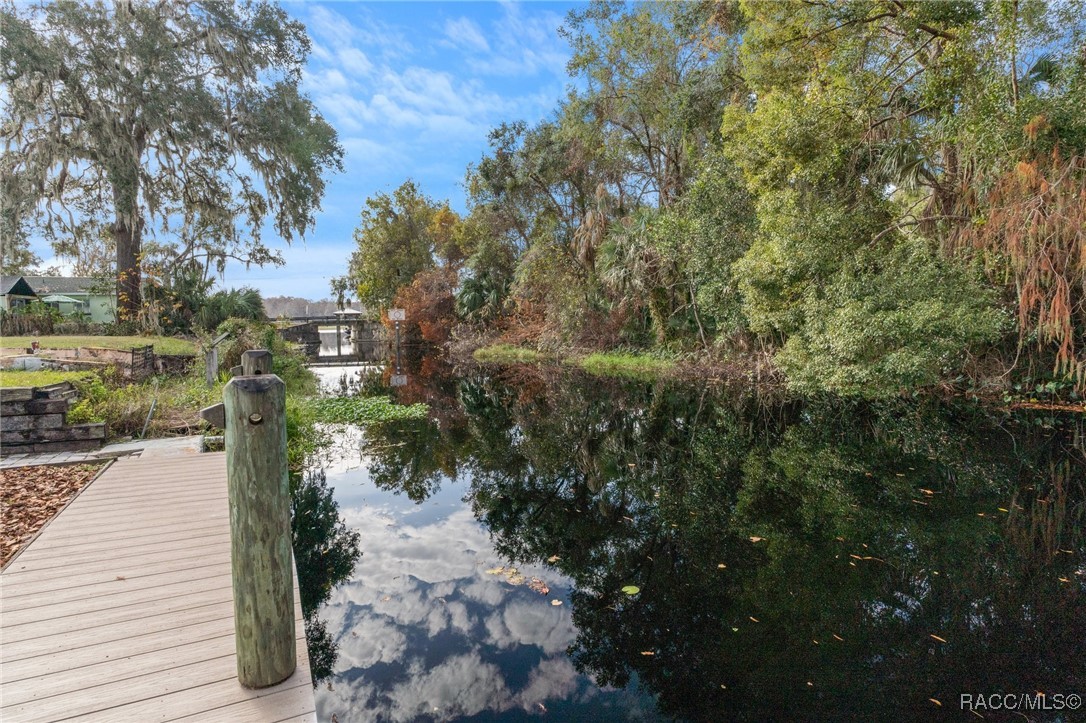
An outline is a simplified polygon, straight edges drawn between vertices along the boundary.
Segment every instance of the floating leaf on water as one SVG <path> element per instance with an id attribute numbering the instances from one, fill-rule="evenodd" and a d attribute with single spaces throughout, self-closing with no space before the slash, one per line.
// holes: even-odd
<path id="1" fill-rule="evenodd" d="M 556 599 L 552 599 L 550 604 L 553 606 L 560 606 L 564 603 L 562 602 L 564 601 Z"/>
<path id="2" fill-rule="evenodd" d="M 637 595 L 640 591 L 640 587 L 633 585 L 628 585 L 621 588 L 622 592 L 630 596 Z"/>
<path id="3" fill-rule="evenodd" d="M 559 561 L 561 558 L 557 555 L 553 555 L 548 558 L 547 557 L 547 562 L 553 563 Z"/>
<path id="4" fill-rule="evenodd" d="M 493 568 L 486 570 L 486 574 L 495 575 L 503 574 L 505 571 L 504 565 L 499 567 Z"/>
<path id="5" fill-rule="evenodd" d="M 752 536 L 749 538 L 752 543 L 757 543 L 763 540 L 764 538 L 756 536 Z"/>
<path id="6" fill-rule="evenodd" d="M 751 621 L 757 623 L 761 622 L 760 621 L 752 616 L 748 616 Z"/>
<path id="7" fill-rule="evenodd" d="M 524 583 L 526 579 L 524 576 L 518 573 L 515 573 L 507 577 L 507 582 L 514 585 L 520 585 Z"/>
<path id="8" fill-rule="evenodd" d="M 844 639 L 838 635 L 837 634 L 833 634 L 832 637 L 839 641 L 844 641 Z"/>
<path id="9" fill-rule="evenodd" d="M 724 569 L 726 568 L 726 564 L 722 563 L 719 563 L 717 566 L 718 569 Z"/>
<path id="10" fill-rule="evenodd" d="M 739 628 L 737 627 L 733 627 L 731 628 L 733 632 L 738 632 L 739 630 Z"/>
<path id="11" fill-rule="evenodd" d="M 938 700 L 934 698 L 929 698 L 929 701 L 933 702 L 935 704 L 940 707 L 942 706 L 942 703 Z"/>
<path id="12" fill-rule="evenodd" d="M 930 637 L 937 641 L 944 643 L 948 642 L 943 638 L 939 636 L 930 633 Z"/>
<path id="13" fill-rule="evenodd" d="M 641 651 L 640 655 L 647 656 L 652 656 L 656 654 L 652 651 Z"/>

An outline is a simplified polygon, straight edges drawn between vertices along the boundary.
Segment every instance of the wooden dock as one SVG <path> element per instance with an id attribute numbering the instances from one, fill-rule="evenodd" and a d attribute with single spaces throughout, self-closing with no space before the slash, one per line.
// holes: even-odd
<path id="1" fill-rule="evenodd" d="M 76 720 L 117 721 L 316 721 L 315 706 L 295 574 L 295 613 L 298 668 L 288 680 L 267 689 L 249 690 L 237 683 L 225 455 L 218 453 L 119 460 L 80 494 L 0 576 L 0 719 L 6 722 Z"/>

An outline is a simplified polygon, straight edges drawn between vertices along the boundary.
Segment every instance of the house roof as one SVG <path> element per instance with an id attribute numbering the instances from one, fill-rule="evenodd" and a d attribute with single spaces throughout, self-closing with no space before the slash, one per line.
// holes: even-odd
<path id="1" fill-rule="evenodd" d="M 23 276 L 13 275 L 5 275 L 0 278 L 0 294 L 26 296 L 36 296 L 35 292 Z"/>
<path id="2" fill-rule="evenodd" d="M 27 283 L 39 294 L 82 294 L 101 293 L 102 280 L 91 277 L 29 276 L 25 276 Z"/>

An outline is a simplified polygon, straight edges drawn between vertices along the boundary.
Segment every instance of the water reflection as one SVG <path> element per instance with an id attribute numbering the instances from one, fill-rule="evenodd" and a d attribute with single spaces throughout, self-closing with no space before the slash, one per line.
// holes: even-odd
<path id="1" fill-rule="evenodd" d="M 331 676 L 337 657 L 337 647 L 324 621 L 318 615 L 319 608 L 327 602 L 333 590 L 349 578 L 361 554 L 358 533 L 347 528 L 339 515 L 339 509 L 323 470 L 317 469 L 291 477 L 291 503 L 292 541 L 314 686 Z"/>
<path id="2" fill-rule="evenodd" d="M 838 402 L 784 403 L 681 384 L 616 383 L 540 368 L 448 375 L 434 362 L 429 374 L 414 372 L 400 399 L 431 403 L 433 420 L 372 428 L 363 441 L 370 457 L 360 468 L 336 473 L 336 498 L 367 554 L 347 584 L 333 592 L 319 614 L 341 647 L 331 691 L 319 691 L 318 707 L 325 720 L 509 718 L 549 712 L 560 719 L 680 718 L 693 720 L 912 719 L 959 707 L 960 694 L 1026 691 L 1085 693 L 1086 565 L 1086 462 L 1083 417 L 991 413 L 974 406 L 897 402 L 871 406 Z M 546 597 L 487 570 L 510 565 L 550 586 Z M 370 394 L 385 383 L 376 375 L 358 382 Z M 635 597 L 621 592 L 629 584 L 641 588 Z"/>

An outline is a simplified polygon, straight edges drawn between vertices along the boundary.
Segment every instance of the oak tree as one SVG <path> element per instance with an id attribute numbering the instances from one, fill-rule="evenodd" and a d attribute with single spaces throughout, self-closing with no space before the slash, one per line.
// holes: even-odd
<path id="1" fill-rule="evenodd" d="M 140 309 L 141 258 L 145 236 L 159 232 L 172 243 L 165 249 L 172 262 L 233 258 L 248 263 L 282 262 L 277 253 L 261 242 L 262 227 L 269 218 L 276 234 L 288 241 L 310 229 L 324 189 L 323 173 L 341 167 L 342 150 L 334 132 L 297 88 L 310 45 L 304 26 L 270 2 L 105 2 L 5 5 L 0 10 L 3 79 L 10 109 L 2 131 L 6 151 L 0 169 L 5 198 L 3 213 L 5 243 L 28 223 L 51 240 L 69 238 L 83 228 L 108 225 L 116 248 L 119 306 L 123 318 L 135 318 Z"/>

